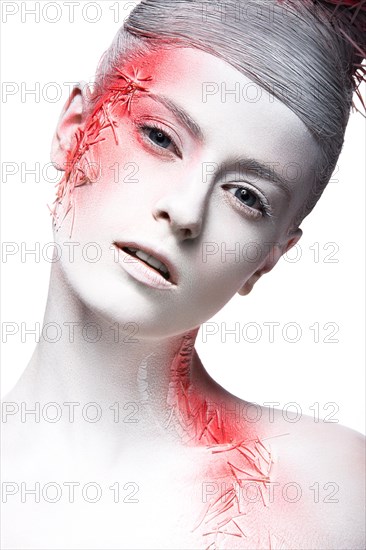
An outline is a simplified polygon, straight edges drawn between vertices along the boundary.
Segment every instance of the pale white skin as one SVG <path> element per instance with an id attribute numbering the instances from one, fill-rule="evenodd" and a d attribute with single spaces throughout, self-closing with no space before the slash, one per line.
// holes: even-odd
<path id="1" fill-rule="evenodd" d="M 185 335 L 215 314 L 237 292 L 246 295 L 263 273 L 269 272 L 281 256 L 302 237 L 300 228 L 289 231 L 291 220 L 308 195 L 319 150 L 313 138 L 299 118 L 287 107 L 263 91 L 258 102 L 235 102 L 231 96 L 224 102 L 219 93 L 202 102 L 202 85 L 207 82 L 225 82 L 227 89 L 248 85 L 249 79 L 223 61 L 199 50 L 184 48 L 151 54 L 136 64 L 142 76 L 152 76 L 148 92 L 163 95 L 187 111 L 203 132 L 200 143 L 167 108 L 141 94 L 131 115 L 118 118 L 119 145 L 115 144 L 111 131 L 103 135 L 108 139 L 96 147 L 102 168 L 129 162 L 138 165 L 138 183 L 114 183 L 114 171 L 105 168 L 98 183 L 75 188 L 75 221 L 71 240 L 82 245 L 75 248 L 75 262 L 64 261 L 53 264 L 44 323 L 76 322 L 74 341 L 70 343 L 67 331 L 57 344 L 41 340 L 21 380 L 5 401 L 97 402 L 106 410 L 114 403 L 142 403 L 138 380 L 138 368 L 148 356 L 149 404 L 139 408 L 139 424 L 114 424 L 105 420 L 91 425 L 81 422 L 39 427 L 22 426 L 22 435 L 12 436 L 9 472 L 16 476 L 28 467 L 14 457 L 25 448 L 32 449 L 34 460 L 43 464 L 35 472 L 73 472 L 105 475 L 106 467 L 111 474 L 108 479 L 138 479 L 148 496 L 138 511 L 109 509 L 108 514 L 128 514 L 122 541 L 117 529 L 94 526 L 88 539 L 84 533 L 61 539 L 65 548 L 131 547 L 197 547 L 203 543 L 190 535 L 181 524 L 179 534 L 163 533 L 167 524 L 176 527 L 177 516 L 189 517 L 192 497 L 185 494 L 187 475 L 195 479 L 205 472 L 205 463 L 197 459 L 197 470 L 191 472 L 193 460 L 201 451 L 187 449 L 164 428 L 170 364 Z M 268 435 L 289 432 L 292 437 L 272 441 L 280 460 L 276 479 L 301 482 L 307 487 L 315 482 L 337 482 L 352 498 L 329 506 L 306 501 L 297 509 L 293 503 L 283 516 L 281 506 L 274 504 L 273 520 L 279 532 L 290 533 L 286 548 L 362 548 L 362 438 L 356 432 L 332 425 L 316 424 L 306 418 L 298 425 L 285 423 L 276 412 L 274 424 L 256 426 L 257 433 Z M 228 186 L 239 180 L 232 169 L 220 175 L 217 170 L 203 180 L 202 165 L 208 162 L 221 166 L 244 156 L 283 166 L 295 162 L 300 168 L 300 177 L 291 186 L 291 200 L 269 180 L 243 178 L 237 184 L 266 197 L 274 213 L 271 217 L 259 214 L 258 203 L 244 211 Z M 125 242 L 132 240 L 160 248 L 176 266 L 179 284 L 164 292 L 136 281 L 116 263 L 110 248 L 114 241 Z M 85 123 L 83 90 L 75 89 L 61 116 L 52 146 L 52 161 L 63 169 L 76 129 Z M 237 242 L 255 242 L 264 252 L 256 262 L 249 262 L 243 257 L 236 263 L 231 255 L 223 263 L 220 253 L 209 257 L 208 262 L 202 262 L 202 247 L 205 242 L 224 243 L 231 250 Z M 181 151 L 182 159 L 174 151 L 151 144 L 145 132 L 141 142 L 133 125 L 133 116 L 147 123 L 147 114 L 169 130 Z M 192 384 L 207 395 L 220 391 L 194 355 L 191 376 Z M 88 242 L 98 243 L 104 255 L 97 263 L 85 262 L 79 251 Z M 114 339 L 113 322 L 123 327 L 129 322 L 138 328 L 132 343 Z M 97 322 L 103 337 L 93 345 L 81 337 L 80 327 Z M 71 226 L 70 214 L 54 238 L 65 249 Z M 323 536 L 300 519 L 304 513 L 318 519 L 325 531 Z M 57 543 L 40 531 L 29 538 L 29 545 Z M 147 531 L 138 528 L 154 506 L 165 512 L 153 514 Z M 19 547 L 19 535 L 9 534 L 9 547 Z M 319 451 L 325 438 L 327 442 L 326 460 L 320 460 Z M 264 547 L 258 541 L 248 540 L 242 548 Z M 171 487 L 177 469 L 186 474 Z M 221 389 L 222 399 L 232 402 L 234 398 Z M 159 498 L 151 480 L 159 479 Z M 345 531 L 345 516 L 355 522 Z M 55 452 L 42 449 L 46 440 Z M 293 529 L 294 520 L 302 524 Z"/>

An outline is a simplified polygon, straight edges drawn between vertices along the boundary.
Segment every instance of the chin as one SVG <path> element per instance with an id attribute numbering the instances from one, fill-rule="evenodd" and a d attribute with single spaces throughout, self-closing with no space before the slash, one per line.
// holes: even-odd
<path id="1" fill-rule="evenodd" d="M 191 327 L 183 328 L 177 320 L 176 309 L 172 308 L 171 312 L 158 301 L 151 302 L 148 298 L 132 289 L 113 284 L 101 283 L 101 277 L 96 281 L 89 280 L 87 285 L 74 285 L 74 291 L 80 301 L 96 318 L 95 322 L 98 323 L 98 319 L 111 336 L 119 334 L 120 343 L 137 343 L 141 339 L 165 339 L 183 333 Z"/>

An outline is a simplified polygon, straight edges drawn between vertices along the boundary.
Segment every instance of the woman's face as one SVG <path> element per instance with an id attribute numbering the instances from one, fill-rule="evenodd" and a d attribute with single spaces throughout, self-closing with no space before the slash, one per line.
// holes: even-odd
<path id="1" fill-rule="evenodd" d="M 104 140 L 93 146 L 93 154 L 101 162 L 101 173 L 98 181 L 74 189 L 75 218 L 71 242 L 81 243 L 74 246 L 74 261 L 70 261 L 68 245 L 72 214 L 68 215 L 55 237 L 62 248 L 61 266 L 71 286 L 84 303 L 111 322 L 137 322 L 140 337 L 166 337 L 182 333 L 197 326 L 211 317 L 238 291 L 247 291 L 262 272 L 270 270 L 282 253 L 298 239 L 299 233 L 287 235 L 291 219 L 306 198 L 312 183 L 318 148 L 305 126 L 290 109 L 219 58 L 193 48 L 179 48 L 153 53 L 136 63 L 120 68 L 131 77 L 135 68 L 141 78 L 151 76 L 152 80 L 144 83 L 149 90 L 134 95 L 129 114 L 124 105 L 114 108 L 116 140 L 110 127 L 99 134 Z M 115 242 L 121 247 L 130 246 L 163 256 L 170 268 L 170 281 L 152 271 L 146 276 L 139 260 L 120 251 Z M 269 174 L 245 167 L 249 158 L 264 164 Z M 61 120 L 59 128 L 60 140 L 67 140 L 67 123 Z M 63 118 L 72 120 L 72 110 L 79 108 L 77 97 Z M 280 183 L 270 176 L 273 168 L 285 182 Z M 100 258 L 93 262 L 98 249 Z"/>

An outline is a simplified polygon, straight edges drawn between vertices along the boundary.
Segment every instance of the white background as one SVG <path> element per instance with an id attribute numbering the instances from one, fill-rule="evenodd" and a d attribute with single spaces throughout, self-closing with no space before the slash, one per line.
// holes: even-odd
<path id="1" fill-rule="evenodd" d="M 337 170 L 313 213 L 301 224 L 304 234 L 297 248 L 298 262 L 293 253 L 279 262 L 274 271 L 262 279 L 248 297 L 236 296 L 206 327 L 218 331 L 204 342 L 202 329 L 198 337 L 197 349 L 206 368 L 219 383 L 242 398 L 262 404 L 268 401 L 277 402 L 276 408 L 284 408 L 289 401 L 298 403 L 303 413 L 313 415 L 314 404 L 318 403 L 320 418 L 330 415 L 341 423 L 364 433 L 364 358 L 365 172 L 363 151 L 365 146 L 365 119 L 355 112 L 351 117 Z M 19 87 L 14 95 L 2 98 L 2 161 L 16 163 L 19 171 L 2 184 L 1 230 L 3 242 L 26 243 L 28 248 L 52 242 L 51 219 L 46 205 L 54 202 L 55 185 L 41 177 L 38 183 L 31 174 L 24 178 L 20 167 L 31 168 L 37 161 L 42 169 L 49 161 L 50 144 L 59 114 L 70 89 L 66 82 L 92 81 L 98 59 L 109 44 L 133 2 L 98 2 L 75 2 L 75 21 L 71 23 L 67 6 L 62 2 L 29 2 L 2 2 L 2 81 Z M 37 263 L 30 255 L 24 263 L 18 254 L 2 262 L 2 323 L 42 323 L 51 264 L 43 259 Z M 10 389 L 26 366 L 36 342 L 30 337 L 22 344 L 19 332 L 2 345 L 2 396 Z M 333 336 L 338 342 L 326 342 L 332 327 L 324 328 L 325 323 L 334 323 L 340 328 Z M 278 322 L 274 342 L 269 342 L 268 322 Z M 288 342 L 296 336 L 293 328 L 284 329 L 287 323 L 296 323 L 301 332 L 298 342 Z M 229 329 L 238 324 L 237 343 L 234 335 L 224 335 L 221 323 Z M 39 86 L 39 97 L 29 94 L 23 97 L 21 92 Z M 319 342 L 314 341 L 313 323 L 319 323 Z M 28 11 L 38 4 L 39 22 Z M 336 245 L 339 249 L 331 258 L 337 262 L 325 261 Z M 4 9 L 18 11 L 6 19 Z M 52 101 L 58 90 L 62 96 L 58 101 Z M 47 180 L 55 176 L 51 169 L 46 174 Z M 58 85 L 49 87 L 50 81 Z"/>

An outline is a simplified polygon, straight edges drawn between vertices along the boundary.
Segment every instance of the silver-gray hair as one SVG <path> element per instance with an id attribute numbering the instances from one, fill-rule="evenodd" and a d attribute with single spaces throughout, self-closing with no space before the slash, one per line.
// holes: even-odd
<path id="1" fill-rule="evenodd" d="M 336 16 L 326 7 L 327 2 L 312 0 L 229 0 L 225 1 L 171 0 L 142 0 L 133 10 L 115 37 L 110 47 L 104 54 L 98 66 L 96 77 L 96 90 L 103 90 L 113 75 L 116 68 L 161 48 L 194 47 L 223 59 L 290 108 L 304 123 L 319 145 L 320 153 L 318 164 L 315 168 L 311 190 L 305 203 L 294 217 L 289 230 L 298 226 L 311 211 L 321 195 L 333 172 L 342 148 L 356 84 L 355 73 L 363 58 L 359 29 L 349 24 L 349 9 L 339 9 Z"/>

